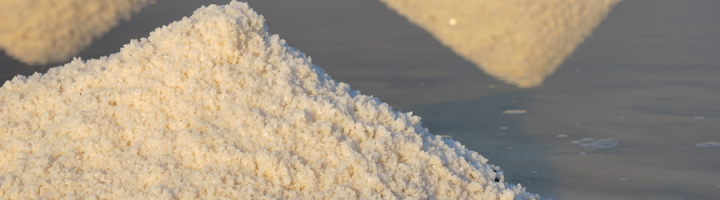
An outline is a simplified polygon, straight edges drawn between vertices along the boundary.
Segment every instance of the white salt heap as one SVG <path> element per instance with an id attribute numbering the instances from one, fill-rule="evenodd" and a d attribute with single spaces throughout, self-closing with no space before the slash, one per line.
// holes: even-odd
<path id="1" fill-rule="evenodd" d="M 155 2 L 155 0 L 1 0 L 0 5 L 0 50 L 4 50 L 9 55 L 26 64 L 45 64 L 53 62 L 65 62 L 91 44 L 92 40 L 101 36 L 117 24 L 120 19 L 129 19 L 131 14 L 137 12 L 143 7 Z"/>
<path id="2" fill-rule="evenodd" d="M 434 37 L 460 55 L 477 65 L 488 74 L 520 87 L 532 87 L 540 85 L 545 77 L 553 73 L 556 69 L 592 31 L 605 17 L 612 6 L 621 0 L 380 0 L 398 13 L 431 33 Z"/>
<path id="3" fill-rule="evenodd" d="M 225 6 L 211 6 L 200 8 L 190 17 L 157 29 L 149 37 L 125 45 L 119 53 L 88 61 L 75 60 L 61 67 L 27 77 L 19 76 L 5 83 L 0 90 L 0 199 L 68 198 L 99 199 L 194 199 L 198 198 L 265 199 L 429 199 L 540 199 L 537 195 L 525 192 L 521 186 L 506 184 L 498 167 L 486 164 L 488 160 L 452 140 L 433 135 L 421 126 L 419 117 L 396 111 L 375 98 L 352 91 L 347 84 L 335 82 L 302 53 L 289 47 L 276 35 L 269 35 L 264 28 L 264 19 L 243 3 L 234 2 Z"/>

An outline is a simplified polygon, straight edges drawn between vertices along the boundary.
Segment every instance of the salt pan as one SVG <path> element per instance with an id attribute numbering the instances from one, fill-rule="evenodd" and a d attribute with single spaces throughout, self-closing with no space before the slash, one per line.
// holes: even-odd
<path id="1" fill-rule="evenodd" d="M 501 169 L 487 163 L 487 159 L 452 140 L 433 135 L 423 128 L 418 116 L 397 111 L 379 100 L 350 89 L 347 84 L 334 81 L 302 53 L 290 47 L 276 35 L 267 34 L 263 18 L 245 4 L 233 2 L 225 6 L 213 5 L 196 10 L 192 16 L 156 29 L 149 37 L 131 41 L 115 54 L 85 61 L 77 59 L 63 66 L 51 69 L 45 74 L 15 77 L 0 87 L 0 199 L 54 199 L 67 198 L 90 199 L 340 199 L 540 199 L 519 185 L 506 184 Z"/>

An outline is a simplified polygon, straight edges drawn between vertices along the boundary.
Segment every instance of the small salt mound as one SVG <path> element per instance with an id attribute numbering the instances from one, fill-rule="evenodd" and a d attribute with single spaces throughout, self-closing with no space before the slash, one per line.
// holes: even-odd
<path id="1" fill-rule="evenodd" d="M 289 47 L 276 35 L 269 35 L 264 28 L 264 19 L 245 4 L 232 1 L 229 5 L 201 7 L 190 17 L 157 29 L 147 38 L 132 41 L 114 55 L 85 61 L 75 60 L 61 67 L 53 68 L 43 75 L 18 76 L 4 84 L 0 93 L 0 199 L 72 198 L 105 199 L 213 199 L 226 197 L 233 199 L 447 199 L 540 199 L 519 185 L 506 184 L 500 168 L 488 164 L 486 159 L 455 141 L 430 134 L 421 124 L 419 117 L 397 111 L 379 100 L 352 90 L 347 84 L 335 82 L 302 53 Z"/>
<path id="2" fill-rule="evenodd" d="M 466 59 L 474 63 L 486 73 L 512 84 L 525 88 L 537 86 L 559 66 L 605 17 L 612 6 L 621 0 L 381 0 L 389 7 L 429 32 L 438 40 Z"/>
<path id="3" fill-rule="evenodd" d="M 65 62 L 91 44 L 92 40 L 101 36 L 117 24 L 119 20 L 129 18 L 132 13 L 137 12 L 143 7 L 155 2 L 155 0 L 2 0 L 0 4 L 0 40 L 0 50 L 4 50 L 9 55 L 27 64 L 45 64 L 55 62 Z"/>

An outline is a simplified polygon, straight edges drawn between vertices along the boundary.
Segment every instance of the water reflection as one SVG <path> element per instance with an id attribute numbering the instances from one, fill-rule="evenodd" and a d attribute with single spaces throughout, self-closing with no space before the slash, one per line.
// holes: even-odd
<path id="1" fill-rule="evenodd" d="M 39 1 L 23 0 L 9 0 L 0 2 L 0 43 L 0 50 L 4 50 L 6 54 L 26 64 L 39 65 L 55 62 L 64 62 L 76 55 L 83 49 L 91 44 L 93 39 L 100 37 L 116 25 L 122 19 L 128 20 L 131 14 L 138 12 L 141 8 L 154 2 L 154 0 L 43 0 Z"/>
<path id="2" fill-rule="evenodd" d="M 530 0 L 505 0 L 501 1 L 487 0 L 381 0 L 404 17 L 428 31 L 437 39 L 460 55 L 474 63 L 488 74 L 512 84 L 525 88 L 537 86 L 560 65 L 606 16 L 612 6 L 621 0 L 544 0 L 540 1 Z"/>

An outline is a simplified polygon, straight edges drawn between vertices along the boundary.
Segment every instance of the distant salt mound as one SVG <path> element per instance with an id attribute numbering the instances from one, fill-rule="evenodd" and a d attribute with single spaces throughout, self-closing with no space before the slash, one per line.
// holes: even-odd
<path id="1" fill-rule="evenodd" d="M 537 86 L 541 84 L 545 77 L 553 73 L 556 69 L 592 31 L 606 16 L 612 6 L 621 0 L 381 0 L 398 13 L 431 33 L 434 37 L 460 55 L 474 63 L 488 74 L 523 88 Z"/>
<path id="2" fill-rule="evenodd" d="M 476 199 L 540 199 L 519 185 L 506 184 L 500 168 L 488 164 L 486 159 L 455 141 L 430 134 L 421 124 L 419 117 L 397 111 L 379 100 L 352 90 L 347 84 L 335 82 L 302 53 L 288 46 L 276 35 L 270 35 L 264 29 L 264 19 L 243 3 L 233 2 L 228 5 L 201 7 L 190 17 L 157 29 L 147 38 L 132 41 L 115 54 L 85 61 L 75 60 L 63 66 L 51 69 L 45 74 L 35 74 L 28 77 L 18 76 L 4 84 L 0 92 L 0 199 L 58 199 L 62 198 L 103 199 L 214 199 L 226 197 L 232 199 Z"/>
<path id="3" fill-rule="evenodd" d="M 4 50 L 7 54 L 26 64 L 43 64 L 66 61 L 91 44 L 92 40 L 101 36 L 117 24 L 120 19 L 129 19 L 131 14 L 138 12 L 141 8 L 155 2 L 155 0 L 2 0 L 0 4 L 0 40 L 0 50 Z"/>

